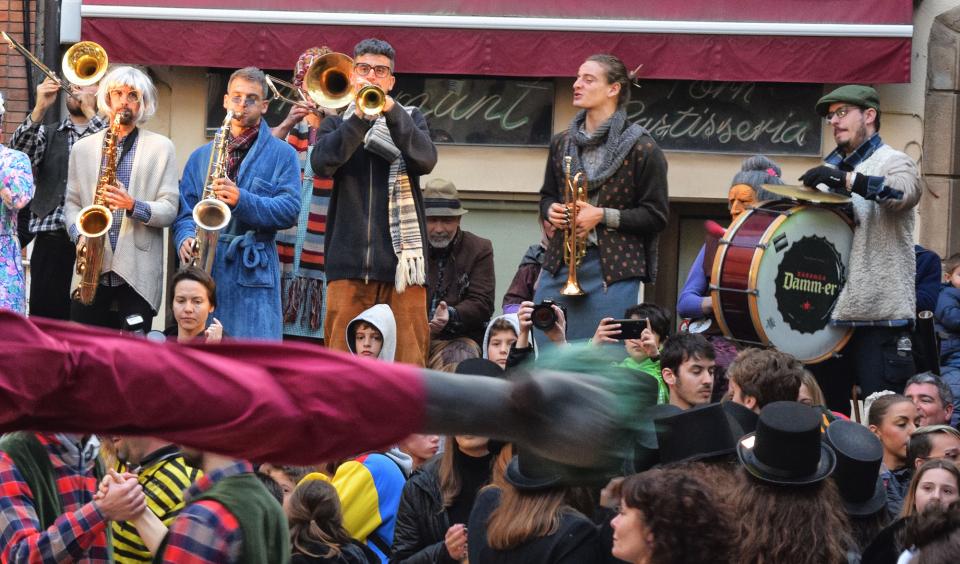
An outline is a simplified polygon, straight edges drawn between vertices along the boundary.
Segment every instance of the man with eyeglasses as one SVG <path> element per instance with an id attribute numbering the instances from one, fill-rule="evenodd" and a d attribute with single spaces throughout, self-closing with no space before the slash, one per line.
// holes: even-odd
<path id="1" fill-rule="evenodd" d="M 99 283 L 93 302 L 89 306 L 76 301 L 71 302 L 70 319 L 83 323 L 120 329 L 127 317 L 139 315 L 148 329 L 160 305 L 163 282 L 163 228 L 172 224 L 178 209 L 177 166 L 173 144 L 167 137 L 138 127 L 154 115 L 157 104 L 156 90 L 150 78 L 141 70 L 127 65 L 113 68 L 101 81 L 97 95 L 98 104 L 111 123 L 117 114 L 121 115 L 117 152 L 119 157 L 116 167 L 117 184 L 106 188 L 105 204 L 113 213 L 112 227 L 104 237 L 104 255 Z M 80 243 L 81 238 L 76 223 L 80 210 L 93 203 L 98 183 L 105 130 L 76 141 L 70 154 L 64 212 L 68 234 L 73 241 Z"/>
<path id="2" fill-rule="evenodd" d="M 36 103 L 32 111 L 17 128 L 10 141 L 10 148 L 22 151 L 29 156 L 34 172 L 36 191 L 29 205 L 28 230 L 34 241 L 30 262 L 31 276 L 29 303 L 30 314 L 65 320 L 70 318 L 70 286 L 75 258 L 75 248 L 67 233 L 63 209 L 67 180 L 69 153 L 77 140 L 102 130 L 107 126 L 106 120 L 97 113 L 97 84 L 82 86 L 70 85 L 74 95 L 65 99 L 67 115 L 54 125 L 44 124 L 44 117 L 56 101 L 61 88 L 48 77 L 36 89 Z M 22 246 L 26 246 L 27 240 L 21 240 Z"/>
<path id="3" fill-rule="evenodd" d="M 856 327 L 853 336 L 845 348 L 840 363 L 818 369 L 818 377 L 822 383 L 830 380 L 848 382 L 852 373 L 864 396 L 886 389 L 902 392 L 907 379 L 915 373 L 910 335 L 916 309 L 914 236 L 916 207 L 921 195 L 919 174 L 915 162 L 908 156 L 884 143 L 879 135 L 881 114 L 878 92 L 869 86 L 845 85 L 832 91 L 817 102 L 816 111 L 828 121 L 837 147 L 825 158 L 825 164 L 810 169 L 800 178 L 804 185 L 850 196 L 855 228 L 845 284 L 832 313 L 834 325 Z M 830 404 L 834 406 L 839 398 L 829 392 L 838 388 L 827 384 L 825 391 L 832 396 Z M 845 400 L 849 400 L 850 385 L 846 385 Z"/>
<path id="4" fill-rule="evenodd" d="M 218 297 L 217 318 L 234 337 L 280 340 L 282 336 L 282 321 L 279 262 L 275 240 L 277 231 L 295 225 L 300 211 L 300 170 L 295 150 L 287 143 L 273 136 L 264 116 L 269 106 L 269 88 L 263 72 L 255 67 L 245 67 L 231 74 L 222 107 L 233 112 L 226 147 L 226 175 L 212 181 L 214 196 L 231 208 L 231 221 L 219 234 L 211 276 L 216 280 Z M 202 197 L 212 150 L 212 142 L 195 150 L 188 159 L 180 184 L 181 198 L 180 211 L 174 226 L 174 234 L 181 261 L 186 265 L 191 261 L 196 229 L 192 213 L 194 207 Z"/>
<path id="5" fill-rule="evenodd" d="M 328 211 L 325 250 L 327 285 L 327 316 L 324 324 L 325 342 L 328 347 L 347 352 L 346 329 L 351 320 L 376 303 L 385 303 L 392 309 L 399 328 L 396 361 L 424 366 L 429 343 L 429 328 L 427 319 L 425 261 L 426 234 L 424 209 L 419 177 L 431 172 L 437 161 L 437 151 L 431 139 L 425 118 L 416 107 L 403 107 L 387 94 L 381 115 L 369 116 L 351 103 L 342 116 L 330 116 L 323 121 L 311 159 L 314 172 L 333 178 L 333 191 Z M 355 91 L 367 84 L 374 84 L 388 94 L 396 82 L 393 73 L 396 52 L 386 41 L 366 38 L 355 46 L 352 80 Z"/>

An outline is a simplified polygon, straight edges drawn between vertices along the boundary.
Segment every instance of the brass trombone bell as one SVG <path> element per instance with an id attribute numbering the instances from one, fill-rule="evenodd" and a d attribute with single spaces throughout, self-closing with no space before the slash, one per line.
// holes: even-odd
<path id="1" fill-rule="evenodd" d="M 64 76 L 67 81 L 79 86 L 93 84 L 100 80 L 106 72 L 108 65 L 108 58 L 105 50 L 97 43 L 90 41 L 83 41 L 69 48 L 62 59 L 62 65 Z M 21 44 L 4 32 L 0 32 L 0 36 L 15 50 L 53 81 L 71 97 L 79 99 L 72 91 L 68 84 Z"/>
<path id="2" fill-rule="evenodd" d="M 65 53 L 62 60 L 62 66 L 64 77 L 73 84 L 80 86 L 90 85 L 96 83 L 105 75 L 108 65 L 108 57 L 106 51 L 97 43 L 90 41 L 82 41 L 70 47 Z"/>
<path id="3" fill-rule="evenodd" d="M 310 66 L 304 76 L 303 89 L 313 102 L 321 107 L 335 109 L 347 106 L 353 99 L 351 76 L 353 71 L 354 62 L 352 58 L 342 53 L 329 53 L 316 59 Z"/>

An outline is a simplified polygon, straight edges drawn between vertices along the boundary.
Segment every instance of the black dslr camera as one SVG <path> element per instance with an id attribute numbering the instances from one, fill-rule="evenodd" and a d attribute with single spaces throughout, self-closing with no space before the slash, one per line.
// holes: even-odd
<path id="1" fill-rule="evenodd" d="M 543 331 L 551 329 L 558 322 L 557 315 L 551 306 L 557 305 L 560 309 L 566 319 L 566 309 L 562 304 L 558 304 L 550 299 L 544 299 L 541 303 L 534 306 L 531 316 L 533 326 Z"/>

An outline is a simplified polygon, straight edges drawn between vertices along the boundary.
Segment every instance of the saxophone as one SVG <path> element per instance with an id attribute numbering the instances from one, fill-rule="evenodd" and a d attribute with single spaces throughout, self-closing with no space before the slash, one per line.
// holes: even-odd
<path id="1" fill-rule="evenodd" d="M 193 209 L 192 214 L 196 229 L 190 265 L 202 269 L 209 274 L 213 266 L 219 234 L 231 221 L 231 211 L 228 205 L 216 198 L 213 187 L 213 181 L 226 176 L 227 160 L 228 155 L 226 147 L 233 112 L 228 110 L 222 125 L 218 130 L 213 141 L 202 196 Z"/>
<path id="2" fill-rule="evenodd" d="M 106 187 L 117 184 L 116 172 L 120 154 L 118 143 L 121 121 L 125 112 L 116 113 L 109 129 L 104 136 L 101 152 L 101 160 L 93 203 L 81 209 L 76 220 L 76 228 L 84 239 L 77 251 L 76 272 L 80 277 L 79 285 L 73 292 L 72 298 L 85 305 L 89 305 L 93 302 L 99 283 L 102 267 L 105 240 L 113 222 L 113 214 L 105 205 Z"/>

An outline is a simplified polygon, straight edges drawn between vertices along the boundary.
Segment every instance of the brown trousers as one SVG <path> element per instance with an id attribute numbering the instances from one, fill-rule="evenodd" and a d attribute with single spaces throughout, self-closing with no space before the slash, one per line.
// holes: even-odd
<path id="1" fill-rule="evenodd" d="M 338 280 L 327 283 L 327 307 L 324 329 L 325 344 L 329 348 L 346 352 L 350 351 L 346 338 L 346 331 L 349 324 L 356 316 L 376 304 L 385 304 L 390 307 L 396 320 L 397 337 L 395 361 L 424 367 L 429 346 L 430 336 L 426 308 L 426 288 L 422 286 L 410 286 L 402 293 L 398 293 L 392 283 L 373 281 L 366 283 L 359 280 Z"/>

